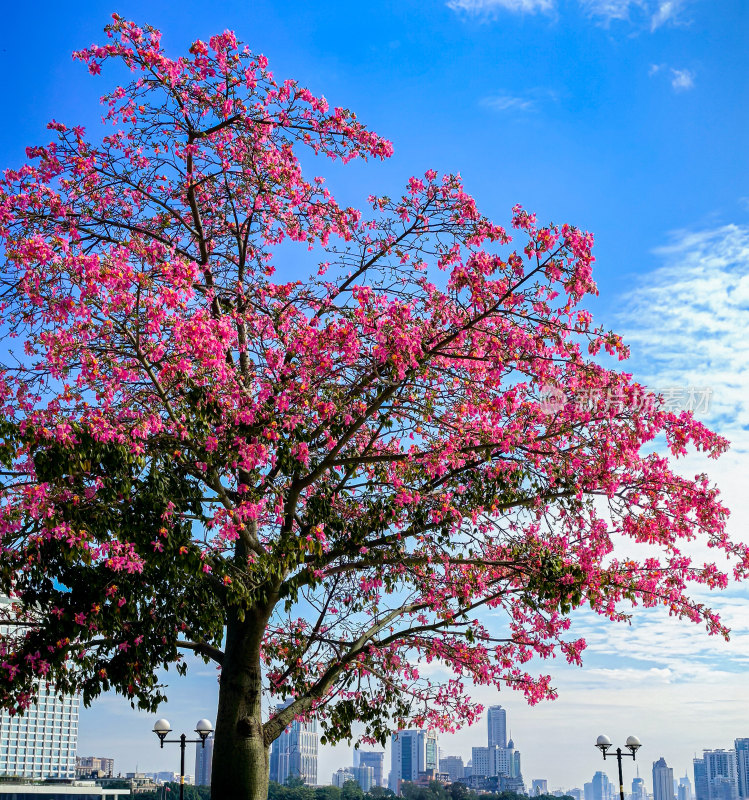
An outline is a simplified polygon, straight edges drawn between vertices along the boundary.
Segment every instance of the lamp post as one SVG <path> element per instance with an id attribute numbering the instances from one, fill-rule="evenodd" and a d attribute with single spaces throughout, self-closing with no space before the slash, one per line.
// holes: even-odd
<path id="1" fill-rule="evenodd" d="M 622 769 L 622 757 L 632 757 L 635 761 L 636 752 L 641 746 L 640 740 L 635 736 L 629 736 L 626 741 L 625 747 L 631 751 L 625 754 L 619 746 L 615 752 L 618 765 L 619 787 L 620 800 L 624 800 L 624 793 Z M 600 735 L 597 739 L 595 746 L 601 750 L 604 760 L 607 758 L 607 752 L 612 746 L 611 740 L 608 736 Z"/>
<path id="2" fill-rule="evenodd" d="M 191 740 L 187 739 L 184 733 L 180 735 L 179 739 L 170 740 L 165 738 L 172 730 L 170 723 L 165 719 L 159 719 L 154 723 L 153 732 L 159 737 L 161 749 L 165 743 L 179 743 L 181 752 L 180 759 L 180 783 L 179 800 L 184 800 L 185 751 L 186 747 L 186 743 L 200 743 L 204 749 L 206 740 L 213 731 L 212 723 L 206 719 L 200 719 L 196 725 L 195 732 L 199 735 L 199 739 Z"/>

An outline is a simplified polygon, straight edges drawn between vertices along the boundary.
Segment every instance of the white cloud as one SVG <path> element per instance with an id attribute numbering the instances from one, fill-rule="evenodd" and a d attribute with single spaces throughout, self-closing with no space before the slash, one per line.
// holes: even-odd
<path id="1" fill-rule="evenodd" d="M 621 331 L 632 346 L 632 366 L 639 373 L 637 377 L 652 386 L 710 386 L 713 390 L 710 416 L 705 419 L 735 441 L 742 452 L 749 452 L 749 435 L 744 427 L 749 417 L 749 339 L 745 334 L 749 316 L 749 226 L 732 224 L 701 231 L 678 230 L 655 253 L 664 262 L 622 300 L 627 310 L 619 316 Z"/>
<path id="2" fill-rule="evenodd" d="M 675 19 L 679 10 L 680 4 L 674 0 L 668 0 L 665 2 L 661 2 L 652 16 L 651 23 L 651 31 L 653 31 L 667 22 Z"/>
<path id="3" fill-rule="evenodd" d="M 471 15 L 492 14 L 501 10 L 518 13 L 526 13 L 549 12 L 553 10 L 555 6 L 554 0 L 448 0 L 447 6 L 453 10 L 466 12 Z"/>
<path id="4" fill-rule="evenodd" d="M 480 102 L 481 105 L 496 111 L 511 111 L 524 112 L 533 111 L 537 108 L 534 100 L 527 98 L 505 94 L 501 94 L 484 98 Z"/>
<path id="5" fill-rule="evenodd" d="M 686 68 L 682 69 L 668 68 L 668 64 L 651 64 L 648 72 L 648 76 L 653 77 L 659 74 L 663 74 L 667 69 L 670 74 L 670 82 L 673 89 L 678 92 L 686 91 L 694 88 L 695 82 L 695 71 Z"/>
<path id="6" fill-rule="evenodd" d="M 600 17 L 607 21 L 629 19 L 631 7 L 638 7 L 642 4 L 636 0 L 582 0 L 583 7 L 593 16 Z"/>
<path id="7" fill-rule="evenodd" d="M 686 69 L 677 70 L 672 68 L 671 72 L 672 76 L 671 83 L 673 88 L 677 91 L 685 91 L 693 88 L 695 75 L 693 71 Z"/>
<path id="8" fill-rule="evenodd" d="M 599 20 L 606 25 L 614 21 L 630 21 L 649 26 L 650 30 L 654 31 L 666 24 L 673 24 L 680 21 L 685 0 L 578 0 L 579 5 L 591 16 Z M 557 10 L 557 0 L 447 0 L 448 8 L 475 16 L 481 15 L 492 16 L 501 11 L 520 13 L 551 13 Z"/>

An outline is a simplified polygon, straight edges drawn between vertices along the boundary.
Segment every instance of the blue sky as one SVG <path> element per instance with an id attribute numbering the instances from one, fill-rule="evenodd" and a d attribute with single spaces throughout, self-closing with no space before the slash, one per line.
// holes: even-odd
<path id="1" fill-rule="evenodd" d="M 257 52 L 264 52 L 278 78 L 294 77 L 336 105 L 346 106 L 395 145 L 395 155 L 387 164 L 320 166 L 340 200 L 360 205 L 370 192 L 395 194 L 409 176 L 429 169 L 460 172 L 483 212 L 504 224 L 517 201 L 545 220 L 574 223 L 596 233 L 597 277 L 602 296 L 592 304 L 599 320 L 625 333 L 633 346 L 632 370 L 653 386 L 710 386 L 714 402 L 705 418 L 734 441 L 734 451 L 710 470 L 734 511 L 733 533 L 745 539 L 749 514 L 744 483 L 749 457 L 749 348 L 742 333 L 749 319 L 749 79 L 749 4 L 738 0 L 404 0 L 397 2 L 179 2 L 39 2 L 6 8 L 0 45 L 1 95 L 5 115 L 0 131 L 0 166 L 19 165 L 26 145 L 47 141 L 46 123 L 50 118 L 94 128 L 99 118 L 97 99 L 112 83 L 111 72 L 94 80 L 69 52 L 100 39 L 111 11 L 163 29 L 165 48 L 178 55 L 193 41 L 230 27 Z M 513 736 L 523 754 L 525 778 L 548 778 L 550 786 L 582 785 L 602 764 L 591 744 L 602 730 L 618 741 L 635 732 L 644 740 L 641 771 L 649 786 L 650 763 L 662 755 L 681 775 L 696 749 L 729 746 L 735 736 L 749 736 L 743 709 L 749 696 L 742 674 L 749 660 L 748 592 L 736 587 L 713 602 L 724 609 L 737 634 L 727 647 L 652 613 L 615 630 L 583 614 L 577 624 L 591 643 L 585 670 L 555 669 L 561 700 L 529 711 L 515 695 L 483 698 L 508 705 Z M 105 698 L 82 716 L 80 753 L 115 756 L 118 769 L 170 769 L 178 752 L 159 751 L 149 731 L 153 720 L 133 713 L 119 698 Z M 176 682 L 165 714 L 178 732 L 213 714 L 216 671 L 200 664 L 190 679 Z M 468 756 L 471 743 L 484 743 L 483 726 L 442 742 L 444 749 Z M 320 782 L 348 756 L 327 750 L 321 756 Z M 683 467 L 692 474 L 705 466 L 695 458 Z"/>

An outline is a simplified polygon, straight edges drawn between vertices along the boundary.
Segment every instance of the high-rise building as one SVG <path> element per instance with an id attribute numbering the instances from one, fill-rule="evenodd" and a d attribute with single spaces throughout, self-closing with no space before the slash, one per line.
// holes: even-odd
<path id="1" fill-rule="evenodd" d="M 665 759 L 662 756 L 659 760 L 653 763 L 652 771 L 653 779 L 653 796 L 654 800 L 674 800 L 674 786 L 673 769 L 667 766 Z"/>
<path id="2" fill-rule="evenodd" d="M 686 773 L 684 777 L 679 778 L 677 790 L 677 800 L 692 800 L 692 792 L 691 783 Z"/>
<path id="3" fill-rule="evenodd" d="M 270 780 L 283 784 L 287 783 L 289 777 L 297 777 L 302 779 L 306 785 L 317 785 L 318 739 L 316 720 L 312 720 L 305 722 L 294 720 L 272 744 L 270 758 Z M 291 701 L 276 707 L 280 711 L 289 705 Z"/>
<path id="4" fill-rule="evenodd" d="M 613 794 L 613 786 L 605 772 L 597 771 L 594 775 L 592 781 L 592 800 L 610 800 Z"/>
<path id="5" fill-rule="evenodd" d="M 472 772 L 473 776 L 490 777 L 500 776 L 510 778 L 522 778 L 520 755 L 514 748 L 514 742 L 510 739 L 507 747 L 492 746 L 488 747 L 472 747 Z"/>
<path id="6" fill-rule="evenodd" d="M 510 738 L 507 743 L 507 747 L 503 749 L 498 761 L 499 774 L 503 774 L 513 778 L 522 778 L 521 761 L 521 753 L 515 749 L 514 741 Z"/>
<path id="7" fill-rule="evenodd" d="M 471 759 L 473 771 L 471 775 L 482 777 L 492 777 L 497 775 L 496 762 L 496 753 L 498 748 L 494 747 L 472 747 Z"/>
<path id="8" fill-rule="evenodd" d="M 594 800 L 594 791 L 592 782 L 584 783 L 583 790 L 583 794 L 584 800 Z"/>
<path id="9" fill-rule="evenodd" d="M 488 747 L 495 747 L 505 748 L 507 744 L 506 725 L 506 710 L 500 705 L 488 707 L 487 719 L 488 727 Z"/>
<path id="10" fill-rule="evenodd" d="M 545 795 L 548 794 L 548 781 L 545 779 L 533 779 L 531 783 L 531 796 Z"/>
<path id="11" fill-rule="evenodd" d="M 341 788 L 348 782 L 354 782 L 358 784 L 364 793 L 370 792 L 374 784 L 374 769 L 370 766 L 361 764 L 350 767 L 340 768 L 332 775 L 332 785 Z"/>
<path id="12" fill-rule="evenodd" d="M 739 738 L 734 741 L 737 760 L 738 791 L 741 798 L 749 798 L 749 738 Z"/>
<path id="13" fill-rule="evenodd" d="M 401 795 L 401 783 L 404 781 L 417 782 L 420 773 L 425 773 L 431 770 L 436 773 L 438 769 L 438 743 L 436 731 L 431 730 L 400 730 L 392 734 L 391 741 L 391 767 L 389 788 L 397 794 Z"/>
<path id="14" fill-rule="evenodd" d="M 354 760 L 354 766 L 369 766 L 373 768 L 374 778 L 374 786 L 384 787 L 384 761 L 385 753 L 382 751 L 377 751 L 355 750 L 355 754 L 358 753 L 359 763 Z"/>
<path id="15" fill-rule="evenodd" d="M 357 781 L 353 770 L 359 767 L 346 767 L 344 768 L 340 768 L 335 772 L 333 773 L 331 782 L 334 787 L 343 788 L 344 784 L 351 781 L 352 782 Z"/>
<path id="16" fill-rule="evenodd" d="M 361 765 L 353 767 L 355 779 L 362 790 L 366 794 L 371 790 L 374 784 L 374 770 L 372 766 L 359 763 Z"/>
<path id="17" fill-rule="evenodd" d="M 639 775 L 639 767 L 638 769 L 637 776 L 632 781 L 631 792 L 632 800 L 647 800 L 647 793 L 644 781 Z"/>
<path id="18" fill-rule="evenodd" d="M 6 709 L 0 709 L 0 776 L 13 776 L 37 779 L 74 779 L 76 775 L 76 760 L 79 701 L 77 696 L 59 695 L 53 687 L 39 686 L 37 703 L 30 706 L 23 715 L 10 715 Z M 0 595 L 0 603 L 9 611 L 10 599 Z M 0 626 L 0 635 L 8 635 L 9 626 Z"/>
<path id="19" fill-rule="evenodd" d="M 736 750 L 704 750 L 702 759 L 694 759 L 694 771 L 696 800 L 738 800 L 739 794 L 738 763 Z"/>
<path id="20" fill-rule="evenodd" d="M 695 758 L 693 761 L 693 769 L 695 793 L 696 800 L 709 800 L 709 788 L 706 764 L 704 758 Z"/>
<path id="21" fill-rule="evenodd" d="M 451 783 L 464 779 L 464 764 L 461 756 L 445 756 L 440 758 L 439 763 L 439 772 L 448 775 Z"/>
<path id="22" fill-rule="evenodd" d="M 703 751 L 707 781 L 708 796 L 706 800 L 738 800 L 738 775 L 736 750 L 731 750 L 721 749 L 717 750 L 707 750 Z"/>
<path id="23" fill-rule="evenodd" d="M 214 739 L 212 735 L 205 740 L 204 746 L 196 744 L 195 773 L 195 784 L 199 786 L 210 786 L 211 780 L 212 761 L 214 746 Z"/>

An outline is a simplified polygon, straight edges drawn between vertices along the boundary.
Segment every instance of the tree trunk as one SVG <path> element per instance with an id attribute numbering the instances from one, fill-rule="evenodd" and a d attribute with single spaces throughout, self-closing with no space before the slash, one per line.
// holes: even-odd
<path id="1" fill-rule="evenodd" d="M 249 612 L 242 623 L 235 618 L 228 621 L 225 653 L 221 674 L 211 779 L 211 797 L 215 800 L 267 800 L 269 773 L 268 748 L 264 742 L 261 707 L 261 691 L 260 644 L 267 619 L 266 615 Z"/>

